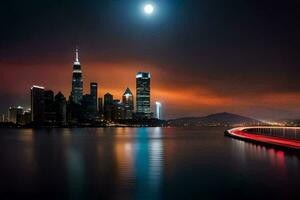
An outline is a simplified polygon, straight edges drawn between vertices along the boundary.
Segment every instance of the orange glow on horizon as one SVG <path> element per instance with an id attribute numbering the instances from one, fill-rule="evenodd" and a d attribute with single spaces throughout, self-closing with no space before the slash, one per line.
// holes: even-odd
<path id="1" fill-rule="evenodd" d="M 100 98 L 109 91 L 116 99 L 120 99 L 126 88 L 129 87 L 135 96 L 135 76 L 138 71 L 147 71 L 151 73 L 151 100 L 153 105 L 155 101 L 162 101 L 164 112 L 169 113 L 173 112 L 173 110 L 177 110 L 176 115 L 180 112 L 180 116 L 201 113 L 217 111 L 220 112 L 229 110 L 234 107 L 238 111 L 239 107 L 252 106 L 282 107 L 291 110 L 300 111 L 300 103 L 298 100 L 300 97 L 300 93 L 293 93 L 283 92 L 252 95 L 247 95 L 246 91 L 241 95 L 237 94 L 235 95 L 217 94 L 212 86 L 191 84 L 189 86 L 183 85 L 181 81 L 174 83 L 174 78 L 172 73 L 171 75 L 160 66 L 143 66 L 136 63 L 126 63 L 122 64 L 118 63 L 101 62 L 87 63 L 81 61 L 84 81 L 84 93 L 89 93 L 89 82 L 97 82 L 99 89 L 98 93 Z M 0 67 L 0 74 L 2 82 L 0 86 L 0 91 L 4 94 L 9 94 L 13 96 L 28 96 L 27 105 L 29 102 L 29 91 L 31 86 L 35 84 L 41 85 L 56 92 L 61 91 L 68 98 L 70 93 L 72 72 L 72 61 L 69 63 L 61 65 L 53 62 L 51 66 L 36 65 L 32 66 L 28 65 L 21 66 L 13 64 Z M 12 70 L 4 70 L 8 68 Z M 0 63 L 0 66 L 4 64 Z"/>

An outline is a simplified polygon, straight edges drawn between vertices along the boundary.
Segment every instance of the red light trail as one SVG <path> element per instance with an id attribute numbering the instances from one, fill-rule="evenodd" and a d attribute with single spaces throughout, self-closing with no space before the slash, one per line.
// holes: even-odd
<path id="1" fill-rule="evenodd" d="M 246 132 L 245 130 L 253 129 L 258 128 L 271 128 L 269 127 L 242 127 L 238 128 L 235 128 L 227 131 L 227 134 L 234 137 L 242 139 L 244 139 L 256 142 L 260 142 L 274 145 L 286 147 L 300 150 L 300 141 L 293 140 L 281 138 L 255 134 Z M 271 127 L 276 129 L 278 127 Z M 295 128 L 290 128 L 293 129 L 297 129 Z"/>

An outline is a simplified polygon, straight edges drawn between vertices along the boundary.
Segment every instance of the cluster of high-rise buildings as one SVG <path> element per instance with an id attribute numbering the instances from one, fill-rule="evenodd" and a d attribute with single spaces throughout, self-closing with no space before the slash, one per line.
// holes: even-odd
<path id="1" fill-rule="evenodd" d="M 162 119 L 161 108 L 161 103 L 157 102 L 155 104 L 155 113 L 151 112 L 151 86 L 150 88 L 151 78 L 150 73 L 146 72 L 138 72 L 136 75 L 136 110 L 134 104 L 134 96 L 130 89 L 127 87 L 122 96 L 122 100 L 116 99 L 115 100 L 112 94 L 106 93 L 103 98 L 98 98 L 98 84 L 94 82 L 90 83 L 90 94 L 83 94 L 83 79 L 81 65 L 79 59 L 79 53 L 77 48 L 76 51 L 76 58 L 73 66 L 72 79 L 72 88 L 68 101 L 60 91 L 56 96 L 52 90 L 47 90 L 41 86 L 33 85 L 31 88 L 31 108 L 26 110 L 22 107 L 10 107 L 8 111 L 8 117 L 6 121 L 22 125 L 30 124 L 37 125 L 72 125 L 90 123 L 94 124 L 99 123 L 127 122 L 139 120 Z M 5 120 L 3 115 L 1 121 Z"/>

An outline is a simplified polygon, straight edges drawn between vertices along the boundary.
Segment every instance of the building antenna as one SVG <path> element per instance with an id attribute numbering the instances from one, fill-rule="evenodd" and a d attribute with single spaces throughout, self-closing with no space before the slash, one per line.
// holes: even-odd
<path id="1" fill-rule="evenodd" d="M 79 62 L 79 50 L 77 45 L 76 48 L 76 62 Z"/>

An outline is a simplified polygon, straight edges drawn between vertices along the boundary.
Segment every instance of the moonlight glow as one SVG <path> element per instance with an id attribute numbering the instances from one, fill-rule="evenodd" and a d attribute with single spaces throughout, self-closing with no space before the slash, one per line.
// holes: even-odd
<path id="1" fill-rule="evenodd" d="M 154 10 L 154 9 L 153 5 L 149 4 L 147 4 L 146 6 L 145 4 L 144 11 L 146 14 L 152 14 Z"/>

